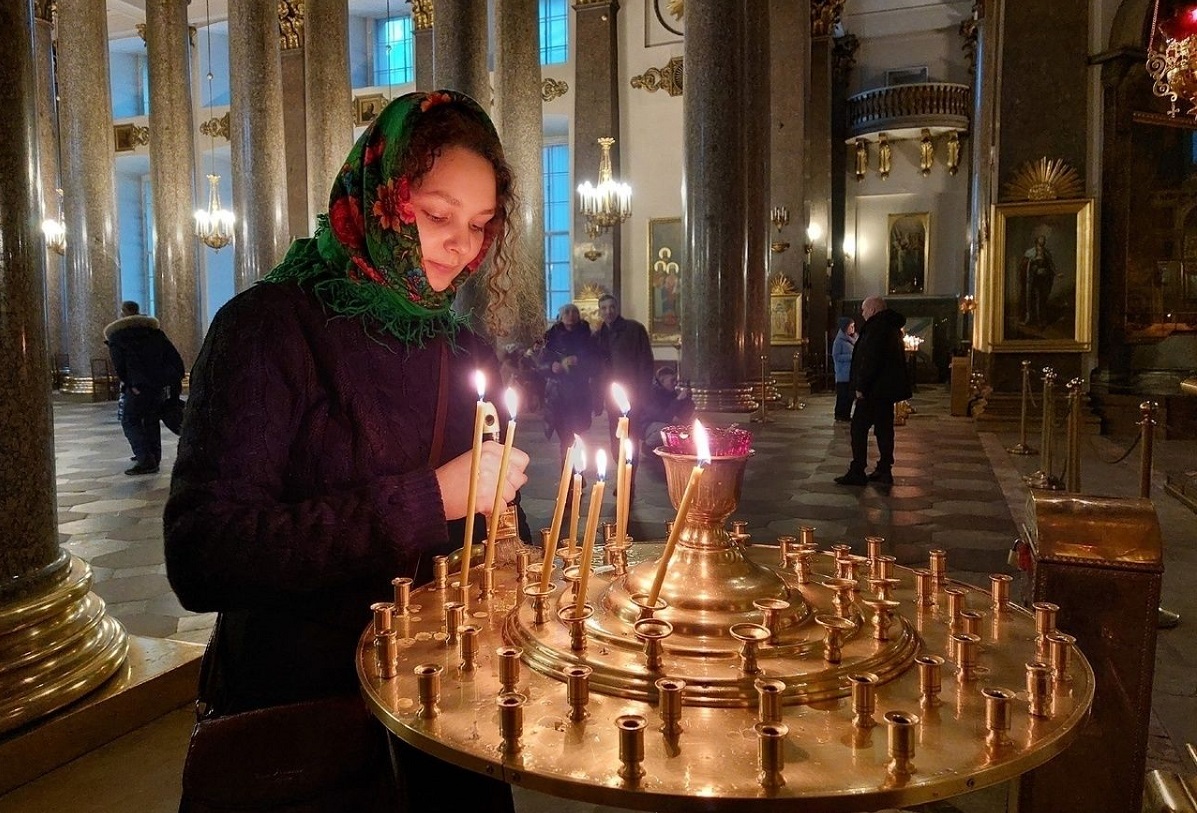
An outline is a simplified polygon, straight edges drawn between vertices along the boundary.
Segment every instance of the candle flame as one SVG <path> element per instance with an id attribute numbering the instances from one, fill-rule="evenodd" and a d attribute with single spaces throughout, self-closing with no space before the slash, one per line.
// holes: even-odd
<path id="1" fill-rule="evenodd" d="M 599 480 L 605 480 L 607 459 L 605 450 L 599 449 L 596 453 L 596 464 L 597 476 Z"/>
<path id="2" fill-rule="evenodd" d="M 611 386 L 611 395 L 623 415 L 626 416 L 630 410 L 630 404 L 623 386 L 614 382 Z"/>
<path id="3" fill-rule="evenodd" d="M 474 370 L 474 381 L 479 400 L 482 400 L 485 394 L 486 386 L 486 378 L 484 373 L 480 370 Z"/>
<path id="4" fill-rule="evenodd" d="M 574 471 L 580 474 L 585 470 L 587 457 L 585 447 L 583 441 L 575 434 L 574 458 L 573 467 Z"/>
<path id="5" fill-rule="evenodd" d="M 699 420 L 696 419 L 693 425 L 692 434 L 695 444 L 697 457 L 699 465 L 705 465 L 711 463 L 711 457 L 708 433 Z"/>
<path id="6" fill-rule="evenodd" d="M 515 422 L 518 410 L 519 402 L 518 394 L 514 388 L 509 387 L 505 389 L 504 396 L 505 405 L 509 413 L 510 420 Z"/>
<path id="7" fill-rule="evenodd" d="M 624 439 L 625 462 L 629 464 L 632 462 L 634 445 L 630 439 Z"/>

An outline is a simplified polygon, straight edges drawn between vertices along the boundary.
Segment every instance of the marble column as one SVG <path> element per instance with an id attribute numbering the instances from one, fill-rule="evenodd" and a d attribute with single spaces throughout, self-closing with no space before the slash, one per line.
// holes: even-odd
<path id="1" fill-rule="evenodd" d="M 170 336 L 189 370 L 202 343 L 200 308 L 201 300 L 193 212 L 199 200 L 195 187 L 194 119 L 191 92 L 190 52 L 186 0 L 146 0 L 146 33 L 150 94 L 150 159 L 155 237 L 156 314 L 164 331 Z"/>
<path id="2" fill-rule="evenodd" d="M 282 93 L 287 213 L 285 221 L 289 238 L 311 234 L 310 226 L 308 180 L 307 112 L 305 56 L 305 5 L 303 0 L 281 0 L 278 4 L 281 85 Z"/>
<path id="3" fill-rule="evenodd" d="M 48 0 L 34 3 L 38 128 L 39 132 L 41 213 L 42 218 L 62 218 L 60 186 L 57 108 L 52 51 L 54 4 Z M 46 304 L 48 339 L 48 352 L 51 356 L 65 352 L 65 325 L 63 295 L 64 262 L 62 254 L 46 249 Z"/>
<path id="4" fill-rule="evenodd" d="M 741 120 L 745 133 L 742 161 L 742 182 L 745 188 L 744 248 L 745 265 L 745 309 L 743 317 L 749 377 L 758 381 L 767 376 L 768 322 L 768 280 L 771 224 L 769 220 L 770 178 L 770 31 L 771 27 L 770 0 L 756 0 L 754 9 L 746 9 L 744 28 L 744 88 L 749 89 L 740 97 L 743 110 Z"/>
<path id="5" fill-rule="evenodd" d="M 319 36 L 309 37 L 304 47 L 306 104 L 309 112 L 306 118 L 306 132 L 309 206 L 309 227 L 314 232 L 316 215 L 327 212 L 332 183 L 353 143 L 352 98 L 349 79 L 348 36 L 348 10 L 344 0 L 305 0 L 305 18 L 307 30 L 319 32 Z"/>
<path id="6" fill-rule="evenodd" d="M 108 357 L 102 329 L 118 316 L 120 259 L 115 194 L 112 110 L 109 74 L 106 8 L 90 0 L 58 0 L 58 41 L 59 119 L 65 221 L 68 240 L 66 250 L 67 352 L 70 357 L 71 375 L 65 389 L 73 393 L 91 393 L 90 359 Z"/>
<path id="7" fill-rule="evenodd" d="M 0 735 L 77 700 L 110 677 L 123 661 L 128 646 L 123 628 L 104 614 L 104 603 L 88 591 L 92 575 L 86 564 L 58 547 L 53 430 L 44 300 L 45 250 L 40 228 L 37 93 L 34 21 L 31 2 L 0 3 L 0 40 L 6 43 L 5 58 L 0 61 L 0 109 L 4 110 L 0 151 L 0 337 L 0 477 Z M 98 15 L 77 14 L 79 8 L 64 9 L 65 22 L 97 15 L 103 26 L 103 7 L 96 7 Z M 95 34 L 94 21 L 84 29 Z M 39 642 L 30 652 L 29 641 Z"/>
<path id="8" fill-rule="evenodd" d="M 275 4 L 252 0 L 229 0 L 230 85 L 231 89 L 230 122 L 233 199 L 236 219 L 234 269 L 235 291 L 244 290 L 266 274 L 280 261 L 288 246 L 288 214 L 278 16 Z"/>
<path id="9" fill-rule="evenodd" d="M 835 144 L 832 134 L 834 129 L 833 115 L 834 45 L 832 34 L 838 23 L 843 0 L 822 0 L 811 5 L 811 32 L 809 85 L 810 89 L 805 125 L 808 136 L 806 144 L 806 207 L 797 218 L 802 244 L 806 243 L 806 229 L 809 224 L 816 224 L 822 236 L 811 244 L 811 251 L 806 252 L 802 289 L 805 308 L 804 337 L 807 341 L 807 361 L 819 374 L 829 373 L 830 336 L 829 331 L 830 283 L 828 271 L 834 261 L 829 247 L 832 237 L 833 150 L 843 150 L 843 143 Z M 885 291 L 870 291 L 865 293 L 883 295 Z"/>
<path id="10" fill-rule="evenodd" d="M 682 375 L 689 380 L 699 410 L 726 412 L 749 411 L 756 408 L 753 378 L 759 377 L 759 355 L 752 359 L 747 320 L 749 302 L 748 273 L 764 269 L 749 267 L 747 227 L 750 218 L 763 218 L 767 175 L 755 170 L 746 178 L 746 162 L 753 156 L 767 164 L 767 154 L 762 143 L 765 127 L 743 121 L 745 114 L 768 116 L 754 106 L 747 108 L 742 93 L 727 93 L 728 88 L 768 87 L 765 59 L 745 53 L 768 42 L 768 0 L 749 0 L 747 6 L 706 1 L 686 6 L 685 60 L 689 74 L 702 78 L 687 84 L 683 108 L 684 171 L 684 225 L 689 275 L 682 292 Z"/>
<path id="11" fill-rule="evenodd" d="M 619 67 L 618 0 L 575 0 L 575 80 L 572 157 L 574 183 L 578 184 L 586 180 L 597 183 L 601 152 L 598 138 L 612 137 L 617 140 L 611 151 L 612 174 L 617 179 L 622 179 L 620 158 Z M 586 286 L 595 285 L 624 299 L 634 297 L 638 292 L 622 292 L 621 257 L 621 227 L 614 227 L 593 241 L 585 234 L 585 220 L 575 214 L 573 260 L 575 296 Z M 584 253 L 591 250 L 602 251 L 595 260 L 585 259 Z"/>
<path id="12" fill-rule="evenodd" d="M 434 49 L 434 83 L 437 88 L 453 89 L 473 97 L 486 111 L 491 109 L 491 93 L 487 58 L 488 38 L 487 4 L 472 0 L 436 0 L 436 24 L 433 29 Z"/>
<path id="13" fill-rule="evenodd" d="M 433 0 L 410 0 L 413 25 L 415 70 L 415 86 L 417 90 L 428 91 L 435 89 L 434 56 L 434 11 Z"/>
<path id="14" fill-rule="evenodd" d="M 545 308 L 543 185 L 543 134 L 541 82 L 538 40 L 538 0 L 498 0 L 495 9 L 496 32 L 495 71 L 497 121 L 507 159 L 516 178 L 519 207 L 513 214 L 516 236 L 512 247 L 513 265 L 507 303 L 501 318 L 510 340 L 528 345 L 542 333 Z"/>

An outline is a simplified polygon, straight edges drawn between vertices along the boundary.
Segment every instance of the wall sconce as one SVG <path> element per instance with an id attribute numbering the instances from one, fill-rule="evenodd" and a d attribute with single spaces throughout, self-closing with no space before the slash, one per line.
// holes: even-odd
<path id="1" fill-rule="evenodd" d="M 924 128 L 921 132 L 920 147 L 920 169 L 921 173 L 924 177 L 928 176 L 934 163 L 934 159 L 935 149 L 933 140 L 929 129 Z"/>
<path id="2" fill-rule="evenodd" d="M 820 225 L 815 222 L 811 222 L 806 229 L 806 241 L 804 244 L 804 250 L 807 254 L 808 260 L 813 252 L 814 244 L 821 238 L 823 233 Z"/>
<path id="3" fill-rule="evenodd" d="M 892 147 L 888 140 L 888 135 L 885 133 L 881 133 L 878 138 L 879 148 L 879 160 L 878 175 L 883 179 L 888 178 L 892 168 Z"/>
<path id="4" fill-rule="evenodd" d="M 787 207 L 773 207 L 770 212 L 770 218 L 771 222 L 776 228 L 779 234 L 779 239 L 771 243 L 771 248 L 774 253 L 783 253 L 790 247 L 790 243 L 780 239 L 780 233 L 783 227 L 789 224 L 789 213 Z"/>

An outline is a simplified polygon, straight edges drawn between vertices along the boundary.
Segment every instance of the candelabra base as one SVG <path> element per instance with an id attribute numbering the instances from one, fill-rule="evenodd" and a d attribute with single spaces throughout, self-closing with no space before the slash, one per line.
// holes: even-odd
<path id="1" fill-rule="evenodd" d="M 1020 442 L 1006 449 L 1007 452 L 1014 455 L 1026 456 L 1036 454 L 1040 451 L 1022 442 Z"/>
<path id="2" fill-rule="evenodd" d="M 1064 486 L 1063 481 L 1059 478 L 1049 473 L 1042 470 L 1037 471 L 1023 478 L 1027 486 L 1033 489 L 1046 490 L 1063 490 Z"/>

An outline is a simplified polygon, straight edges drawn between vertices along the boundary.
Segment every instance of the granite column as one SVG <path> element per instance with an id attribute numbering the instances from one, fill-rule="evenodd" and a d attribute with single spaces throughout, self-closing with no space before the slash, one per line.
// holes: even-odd
<path id="1" fill-rule="evenodd" d="M 67 347 L 72 371 L 66 389 L 73 393 L 91 393 L 90 359 L 108 357 L 102 329 L 118 316 L 120 259 L 115 194 L 112 110 L 109 76 L 107 23 L 105 7 L 90 0 L 60 0 L 58 34 L 59 127 L 67 243 L 66 254 Z"/>
<path id="2" fill-rule="evenodd" d="M 264 276 L 280 261 L 288 246 L 288 207 L 283 118 L 283 96 L 280 63 L 279 22 L 276 5 L 258 0 L 229 0 L 230 97 L 230 124 L 234 213 L 236 217 L 234 272 L 234 290 L 242 291 Z"/>
<path id="3" fill-rule="evenodd" d="M 52 49 L 54 4 L 47 0 L 34 3 L 37 94 L 37 109 L 40 153 L 41 205 L 42 219 L 62 220 L 62 199 L 60 185 L 58 135 L 58 107 Z M 46 303 L 48 338 L 48 351 L 52 356 L 65 352 L 65 324 L 63 294 L 64 268 L 63 255 L 48 249 L 46 255 Z"/>
<path id="4" fill-rule="evenodd" d="M 415 70 L 415 86 L 417 90 L 428 91 L 435 89 L 434 78 L 434 15 L 433 0 L 410 0 L 413 25 Z"/>
<path id="5" fill-rule="evenodd" d="M 749 377 L 753 379 L 767 378 L 769 337 L 766 330 L 769 301 L 768 285 L 770 230 L 769 214 L 771 157 L 770 152 L 771 121 L 770 116 L 770 0 L 753 0 L 745 10 L 744 39 L 743 45 L 745 88 L 753 90 L 741 94 L 742 113 L 741 122 L 746 134 L 742 156 L 742 182 L 745 188 L 744 246 L 745 268 L 745 311 L 743 316 Z"/>
<path id="6" fill-rule="evenodd" d="M 202 339 L 200 309 L 201 297 L 192 211 L 196 208 L 194 122 L 191 92 L 190 52 L 186 0 L 148 0 L 146 6 L 146 37 L 150 90 L 150 158 L 155 238 L 154 261 L 158 301 L 156 313 L 163 329 L 172 340 L 189 370 L 197 355 Z"/>
<path id="7" fill-rule="evenodd" d="M 510 339 L 529 346 L 543 331 L 545 307 L 542 116 L 542 107 L 538 37 L 538 0 L 498 0 L 495 11 L 496 31 L 496 96 L 497 118 L 507 160 L 518 183 L 519 209 L 513 215 L 516 236 L 512 250 L 513 263 L 507 301 L 501 319 Z"/>
<path id="8" fill-rule="evenodd" d="M 802 288 L 805 310 L 804 337 L 807 341 L 807 361 L 824 380 L 828 379 L 830 351 L 829 317 L 830 299 L 830 272 L 834 262 L 830 247 L 832 238 L 833 150 L 844 150 L 843 145 L 834 143 L 833 132 L 834 32 L 844 2 L 824 0 L 811 5 L 811 28 L 809 96 L 805 122 L 806 134 L 806 201 L 801 217 L 797 218 L 803 244 L 811 246 L 805 254 Z M 821 236 L 809 242 L 806 235 L 811 225 Z M 868 293 L 884 294 L 883 290 Z"/>
<path id="9" fill-rule="evenodd" d="M 308 180 L 307 111 L 305 37 L 306 4 L 300 0 L 282 0 L 278 4 L 278 15 L 285 161 L 287 214 L 285 220 L 287 234 L 292 237 L 311 234 L 310 225 Z"/>
<path id="10" fill-rule="evenodd" d="M 36 57 L 32 4 L 27 1 L 0 4 L 0 37 L 7 45 L 0 66 L 0 105 L 5 112 L 0 149 L 0 389 L 6 394 L 0 401 L 0 581 L 0 735 L 18 728 L 87 694 L 110 677 L 125 658 L 128 643 L 123 628 L 104 614 L 104 603 L 90 592 L 91 572 L 87 565 L 58 546 L 53 430 L 44 300 L 45 251 L 40 226 Z M 86 16 L 71 7 L 67 23 Z M 95 34 L 94 21 L 84 28 Z M 101 26 L 104 20 L 102 7 L 98 7 Z"/>
<path id="11" fill-rule="evenodd" d="M 327 211 L 332 183 L 353 143 L 352 100 L 349 78 L 348 8 L 344 0 L 305 0 L 305 28 L 320 35 L 304 39 L 305 92 L 307 107 L 306 128 L 309 210 L 309 226 L 314 233 L 316 216 Z"/>

